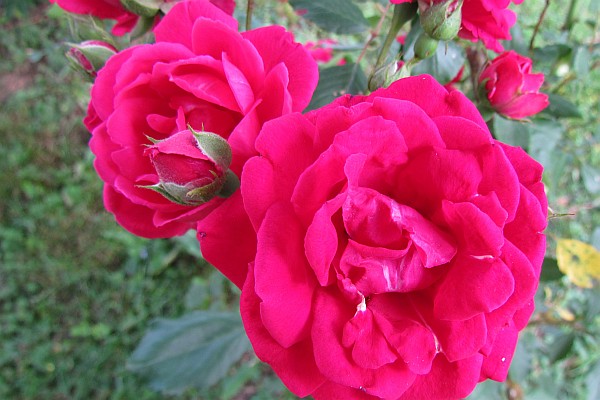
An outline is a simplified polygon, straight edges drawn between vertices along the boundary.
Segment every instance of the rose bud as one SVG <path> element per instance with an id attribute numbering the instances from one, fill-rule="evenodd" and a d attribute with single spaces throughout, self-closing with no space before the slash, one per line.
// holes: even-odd
<path id="1" fill-rule="evenodd" d="M 414 51 L 416 59 L 425 59 L 431 57 L 436 52 L 438 45 L 438 40 L 434 39 L 427 34 L 422 33 L 418 38 L 414 46 Z"/>
<path id="2" fill-rule="evenodd" d="M 532 65 L 532 60 L 513 51 L 508 51 L 495 58 L 481 73 L 479 80 L 491 106 L 495 111 L 510 118 L 519 119 L 536 114 L 548 106 L 548 95 L 538 92 L 544 80 L 544 75 L 540 73 L 531 73 Z"/>
<path id="3" fill-rule="evenodd" d="M 117 49 L 115 47 L 108 43 L 96 40 L 88 40 L 90 41 L 85 41 L 80 44 L 71 44 L 71 47 L 65 55 L 74 67 L 75 69 L 83 71 L 87 75 L 93 78 L 95 78 L 99 69 L 103 67 L 107 60 L 112 56 L 117 53 Z"/>
<path id="4" fill-rule="evenodd" d="M 457 35 L 461 25 L 461 11 L 464 0 L 419 0 L 420 20 L 422 26 L 424 30 L 430 37 L 434 39 L 447 41 L 452 39 Z"/>
<path id="5" fill-rule="evenodd" d="M 239 179 L 228 169 L 232 158 L 231 150 L 226 140 L 217 134 L 206 132 L 196 132 L 191 129 L 179 132 L 164 140 L 157 141 L 146 149 L 144 154 L 149 157 L 156 171 L 159 181 L 156 185 L 142 187 L 152 189 L 177 204 L 195 206 L 206 203 L 216 196 L 227 197 L 235 191 L 239 185 Z"/>

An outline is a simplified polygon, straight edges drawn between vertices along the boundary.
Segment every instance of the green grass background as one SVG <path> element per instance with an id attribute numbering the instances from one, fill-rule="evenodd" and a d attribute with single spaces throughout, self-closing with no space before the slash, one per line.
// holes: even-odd
<path id="1" fill-rule="evenodd" d="M 48 14 L 46 1 L 0 1 L 0 222 L 0 399 L 160 399 L 166 396 L 150 391 L 141 379 L 126 369 L 126 361 L 154 317 L 177 317 L 189 309 L 200 308 L 235 309 L 235 290 L 199 259 L 193 235 L 173 240 L 145 240 L 131 235 L 118 226 L 102 206 L 102 184 L 92 168 L 93 159 L 87 147 L 89 134 L 80 122 L 87 107 L 89 84 L 66 65 L 64 41 L 73 40 L 65 20 Z M 575 238 L 589 243 L 599 239 L 593 235 L 599 223 L 597 193 L 590 192 L 582 179 L 582 167 L 600 168 L 600 76 L 596 67 L 583 79 L 574 79 L 557 91 L 580 105 L 584 118 L 567 121 L 559 149 L 569 159 L 549 187 L 550 202 L 557 212 L 576 212 L 576 216 L 553 221 L 549 229 L 551 243 L 557 237 Z M 569 346 L 564 354 L 550 362 L 543 343 L 552 348 L 554 336 L 540 335 L 534 326 L 525 335 L 534 355 L 520 385 L 531 393 L 523 398 L 537 399 L 545 380 L 563 382 L 559 393 L 584 400 L 590 391 L 585 379 L 600 355 L 599 344 L 593 337 L 600 330 L 598 318 L 576 320 L 589 335 Z M 579 319 L 598 292 L 577 289 L 563 279 L 540 294 L 539 302 L 550 307 L 566 307 Z M 231 398 L 272 398 L 286 396 L 265 367 L 259 365 L 260 375 L 254 375 L 264 386 L 245 383 Z M 560 2 L 553 1 L 538 41 L 552 42 L 563 20 Z M 531 33 L 544 2 L 540 0 L 528 0 L 521 22 L 527 35 Z M 594 26 L 582 22 L 572 30 L 575 39 L 588 43 L 599 38 Z M 200 393 L 192 390 L 176 398 L 219 398 L 223 392 Z M 569 333 L 575 324 L 558 319 L 553 328 Z M 548 80 L 555 85 L 563 78 L 548 73 Z M 244 363 L 257 365 L 253 357 Z"/>

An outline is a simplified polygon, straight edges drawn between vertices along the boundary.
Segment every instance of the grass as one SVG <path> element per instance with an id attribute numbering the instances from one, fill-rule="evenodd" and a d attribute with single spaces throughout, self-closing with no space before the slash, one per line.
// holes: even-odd
<path id="1" fill-rule="evenodd" d="M 177 242 L 143 240 L 124 232 L 102 208 L 101 183 L 93 171 L 92 158 L 87 148 L 89 134 L 82 125 L 88 86 L 66 66 L 62 44 L 69 32 L 63 22 L 46 18 L 42 8 L 30 10 L 37 24 L 31 25 L 27 19 L 2 17 L 2 25 L 11 33 L 0 37 L 0 67 L 4 96 L 0 118 L 0 136 L 3 142 L 0 148 L 0 285 L 0 399 L 83 399 L 128 398 L 157 399 L 163 397 L 145 388 L 137 377 L 125 370 L 126 359 L 141 337 L 149 320 L 159 316 L 174 316 L 183 312 L 183 298 L 192 277 L 203 273 L 199 260 L 185 252 Z M 172 254 L 177 251 L 177 257 L 165 260 L 165 254 Z"/>

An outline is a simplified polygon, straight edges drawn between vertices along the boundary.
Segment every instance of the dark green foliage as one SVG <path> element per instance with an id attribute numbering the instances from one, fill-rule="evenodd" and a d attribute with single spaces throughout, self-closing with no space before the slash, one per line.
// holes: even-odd
<path id="1" fill-rule="evenodd" d="M 327 105 L 336 98 L 344 94 L 351 94 L 356 95 L 365 93 L 367 89 L 367 79 L 360 65 L 350 63 L 340 66 L 335 66 L 321 69 L 319 83 L 313 95 L 311 102 L 306 110 L 312 110 Z"/>

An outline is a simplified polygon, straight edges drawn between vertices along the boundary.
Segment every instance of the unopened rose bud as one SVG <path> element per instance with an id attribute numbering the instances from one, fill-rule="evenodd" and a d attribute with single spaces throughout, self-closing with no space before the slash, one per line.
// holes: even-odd
<path id="1" fill-rule="evenodd" d="M 422 33 L 417 39 L 415 43 L 414 48 L 415 57 L 419 59 L 425 59 L 430 57 L 436 52 L 438 45 L 438 40 L 432 38 L 428 35 L 426 33 Z"/>
<path id="2" fill-rule="evenodd" d="M 392 78 L 398 70 L 398 64 L 397 60 L 383 66 L 376 71 L 370 79 L 368 83 L 369 90 L 373 91 L 377 89 L 382 87 L 386 87 L 393 82 Z"/>
<path id="3" fill-rule="evenodd" d="M 446 41 L 453 39 L 457 35 L 461 25 L 461 11 L 464 0 L 419 0 L 420 20 L 422 26 L 424 30 L 431 38 Z"/>
<path id="4" fill-rule="evenodd" d="M 482 72 L 479 77 L 480 91 L 488 100 L 491 107 L 498 113 L 513 119 L 522 119 L 535 114 L 547 107 L 549 103 L 547 94 L 538 92 L 544 81 L 544 73 L 532 73 L 532 60 L 513 51 L 509 51 L 501 54 L 493 60 Z"/>
<path id="5" fill-rule="evenodd" d="M 164 140 L 157 141 L 146 149 L 144 154 L 149 157 L 159 178 L 159 184 L 143 187 L 154 190 L 177 204 L 195 206 L 206 203 L 216 196 L 226 197 L 232 194 L 239 185 L 239 179 L 228 169 L 231 162 L 231 150 L 226 140 L 216 134 L 208 132 L 196 132 L 192 130 L 185 130 L 177 133 Z"/>
<path id="6" fill-rule="evenodd" d="M 97 73 L 104 65 L 110 57 L 117 53 L 117 49 L 108 43 L 96 40 L 91 40 L 76 44 L 71 44 L 71 49 L 65 54 L 75 68 L 82 71 L 93 78 L 96 77 Z"/>

